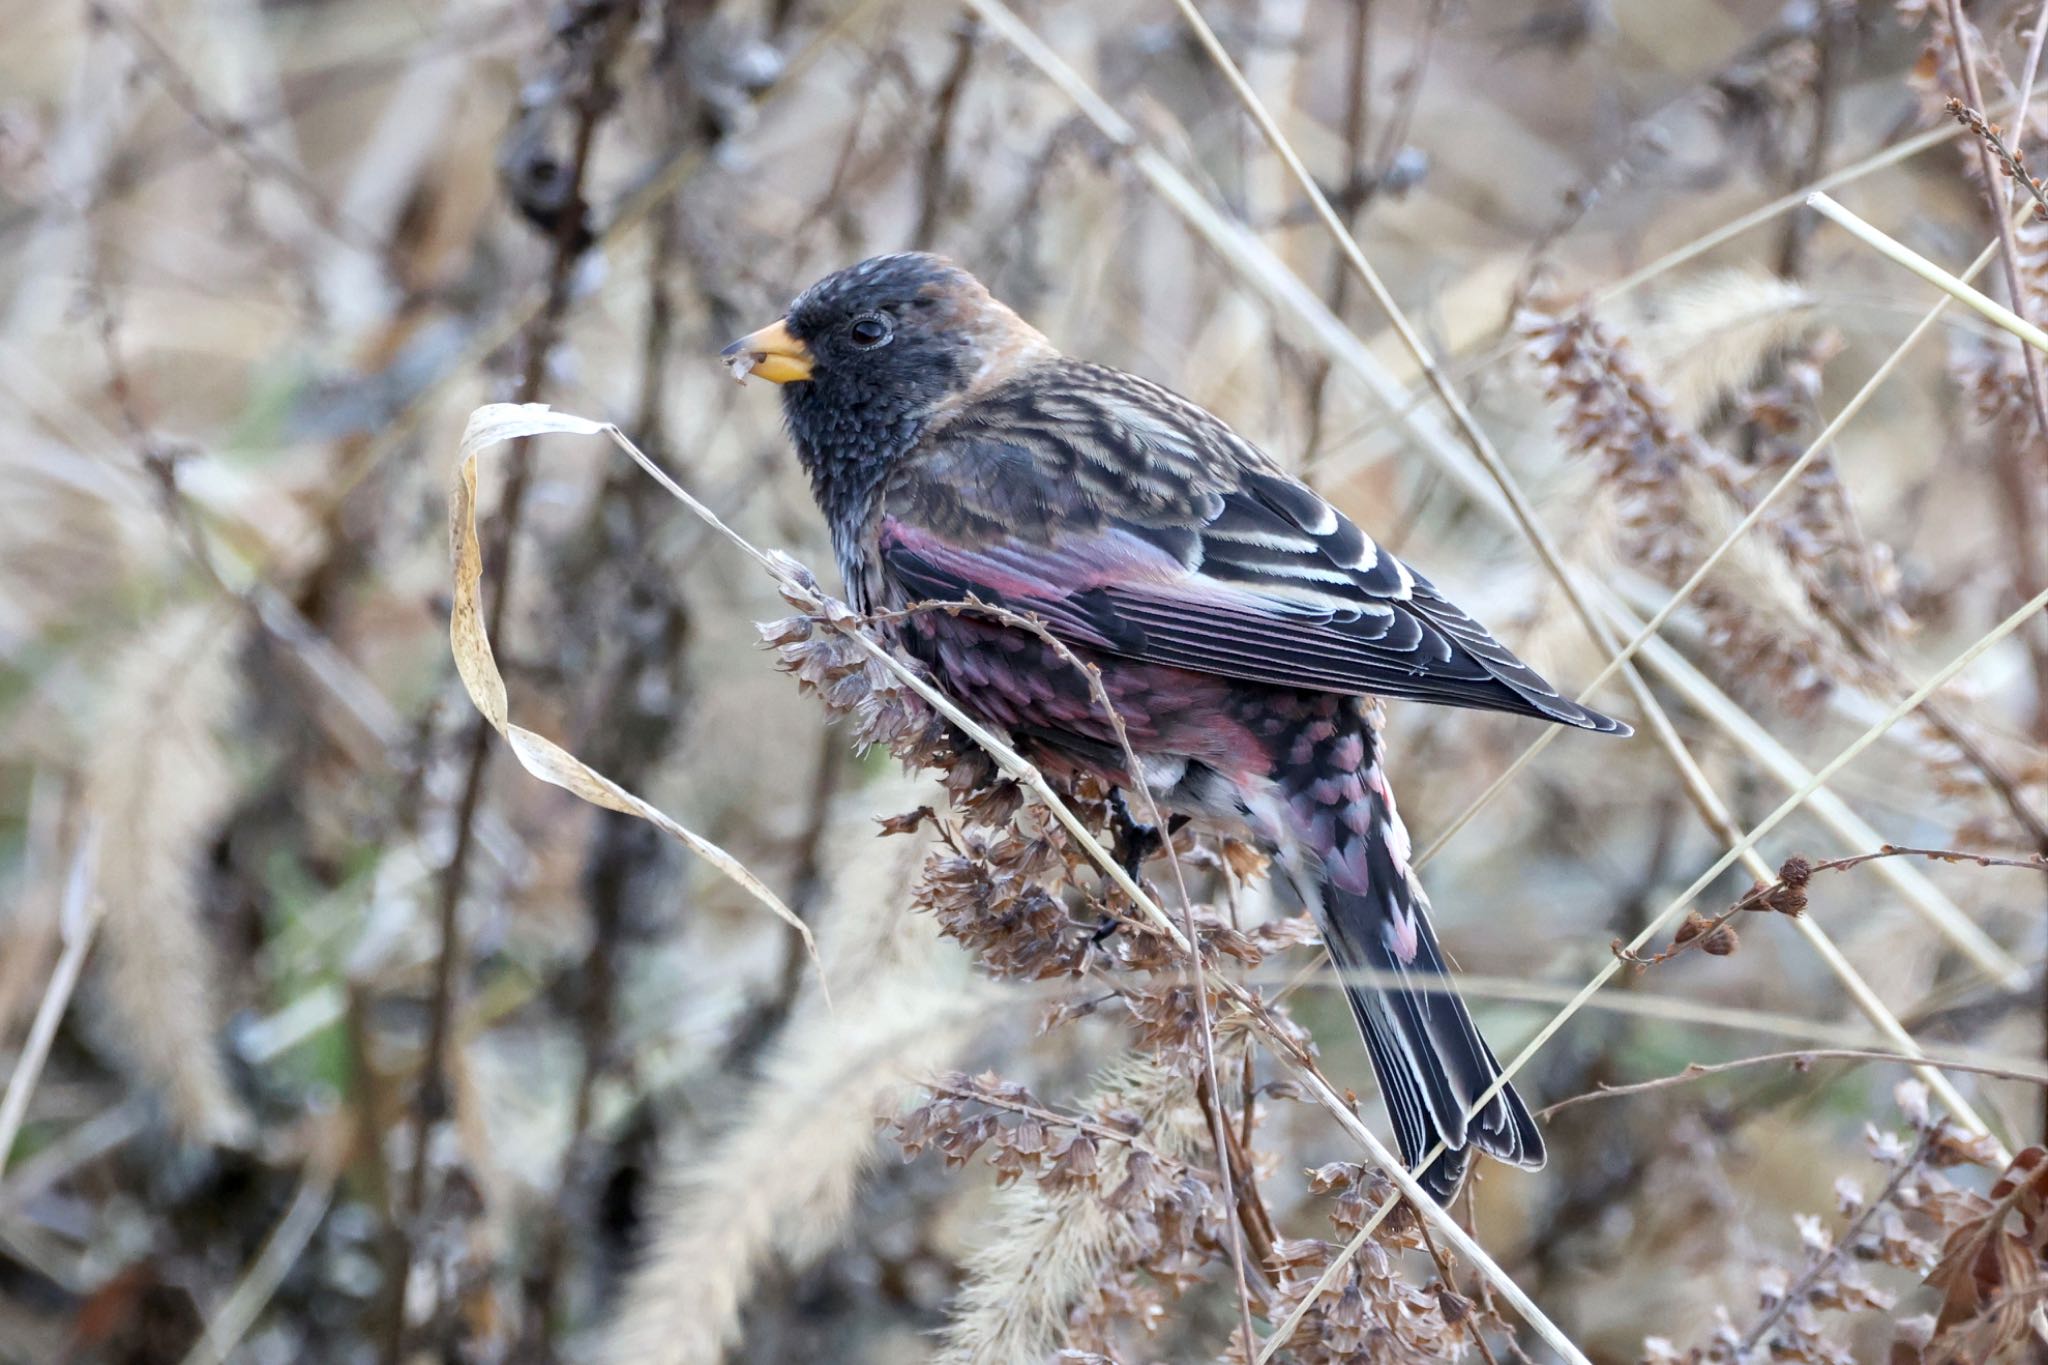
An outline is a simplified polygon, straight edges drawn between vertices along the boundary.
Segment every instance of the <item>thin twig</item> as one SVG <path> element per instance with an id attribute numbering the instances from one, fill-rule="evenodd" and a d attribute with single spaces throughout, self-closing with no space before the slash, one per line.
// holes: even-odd
<path id="1" fill-rule="evenodd" d="M 1917 1171 L 1932 1149 L 1937 1129 L 1931 1126 L 1922 1136 L 1911 1155 L 1900 1163 L 1878 1195 L 1863 1207 L 1825 1255 L 1819 1256 L 1801 1277 L 1773 1302 L 1744 1335 L 1735 1349 L 1735 1358 L 1740 1359 L 1761 1342 L 1764 1336 L 1785 1314 L 1802 1301 L 1827 1269 L 1831 1267 L 1847 1248 L 1853 1246 L 1878 1211 L 1887 1207 L 1913 1172 Z"/>
<path id="2" fill-rule="evenodd" d="M 1811 45 L 1814 66 L 1811 87 L 1813 123 L 1803 160 L 1793 175 L 1793 185 L 1811 185 L 1822 179 L 1832 135 L 1842 66 L 1846 62 L 1856 20 L 1853 0 L 1823 0 L 1815 17 Z M 1813 220 L 1804 215 L 1792 214 L 1786 220 L 1777 258 L 1777 274 L 1793 281 L 1804 275 Z"/>
<path id="3" fill-rule="evenodd" d="M 1579 693 L 1580 701 L 1590 700 L 1625 660 L 1645 648 L 1714 570 L 1783 495 L 1797 486 L 1805 471 L 1823 454 L 1904 362 L 1916 345 L 1933 330 L 1949 303 L 1944 299 L 1928 312 L 1779 477 L 1701 563 Z M 1949 902 L 1909 894 L 1908 903 L 1997 980 L 2012 980 L 2017 970 L 2010 957 Z M 1563 732 L 1555 727 L 1545 730 L 1472 801 L 1462 808 L 1418 857 L 1418 865 L 1426 865 L 1531 762 Z M 1996 245 L 1986 247 L 1964 276 L 1970 279 L 1988 263 Z M 1846 828 L 1831 806 L 1820 813 L 1854 842 L 1857 832 Z"/>
<path id="4" fill-rule="evenodd" d="M 958 106 L 978 43 L 978 26 L 971 18 L 963 20 L 956 36 L 952 62 L 940 80 L 933 102 L 932 130 L 921 157 L 919 216 L 910 241 L 919 250 L 934 250 L 939 221 L 947 205 L 948 165 Z"/>
<path id="5" fill-rule="evenodd" d="M 1978 137 L 1976 147 L 1992 215 L 1999 233 L 2001 259 L 2013 316 L 2024 321 L 2028 306 L 2027 291 L 2014 232 L 2009 221 L 2011 193 L 2001 193 L 1998 163 L 1984 137 Z M 1975 110 L 1984 109 L 1984 102 L 1961 0 L 1947 0 L 1947 11 L 1956 60 L 1969 105 Z M 2022 352 L 2039 435 L 2048 443 L 2048 375 L 2041 355 L 2023 347 Z M 2018 111 L 2018 121 L 2023 130 L 2028 112 L 2023 102 Z M 2019 181 L 2033 189 L 2022 170 Z"/>
<path id="6" fill-rule="evenodd" d="M 392 1221 L 386 1257 L 388 1296 L 383 1356 L 386 1365 L 399 1365 L 404 1357 L 407 1329 L 406 1301 L 419 1221 L 426 1202 L 429 1143 L 434 1123 L 447 1111 L 447 1061 L 464 952 L 461 918 L 486 775 L 498 745 L 493 727 L 480 715 L 470 725 L 464 750 L 464 777 L 453 811 L 454 845 L 439 882 L 437 932 L 426 1047 L 410 1117 L 410 1165 Z M 574 272 L 585 248 L 585 185 L 598 125 L 615 107 L 609 71 L 631 32 L 639 8 L 635 0 L 619 0 L 597 24 L 587 52 L 567 54 L 566 60 L 581 68 L 564 78 L 578 82 L 569 99 L 575 113 L 571 149 L 556 219 L 544 299 L 525 336 L 525 359 L 515 388 L 516 402 L 530 402 L 539 396 L 567 311 Z M 512 593 L 513 571 L 531 472 L 530 441 L 516 444 L 487 556 L 496 564 L 501 586 L 487 608 L 487 633 L 499 638 Z"/>
<path id="7" fill-rule="evenodd" d="M 1047 1124 L 1073 1130 L 1140 1151 L 1169 1169 L 1182 1169 L 1187 1163 L 1163 1152 L 1143 1141 L 1136 1133 L 1019 1101 L 974 1084 L 970 1076 L 963 1085 L 960 1080 L 935 1076 L 921 1083 L 923 1088 L 936 1095 L 969 1101 L 1024 1116 L 1035 1117 Z"/>
<path id="8" fill-rule="evenodd" d="M 1943 107 L 1959 123 L 1970 130 L 1989 149 L 2006 178 L 2013 181 L 2035 201 L 2035 216 L 2048 219 L 2048 193 L 2044 193 L 2040 179 L 2029 174 L 2022 152 L 2006 145 L 1998 125 L 1992 122 L 1980 111 L 1965 104 L 1962 100 L 1950 97 Z M 2019 132 L 2024 133 L 2023 120 Z"/>
<path id="9" fill-rule="evenodd" d="M 1622 960 L 1638 968 L 1661 965 L 1690 950 L 1713 951 L 1717 931 L 1745 912 L 1803 914 L 1806 907 L 1805 885 L 1813 872 L 1846 870 L 1880 859 L 1909 856 L 1950 863 L 1969 862 L 1983 867 L 2004 866 L 2048 872 L 2048 856 L 2039 855 L 2017 858 L 1941 849 L 1903 848 L 1886 844 L 1880 851 L 1815 862 L 1797 858 L 1786 860 L 1776 881 L 1756 886 L 1712 919 L 1688 921 L 1670 947 L 1646 958 L 1616 942 L 1613 949 Z"/>
<path id="10" fill-rule="evenodd" d="M 1893 1062 L 1910 1066 L 1933 1065 L 1943 1069 L 2048 1087 L 2048 1072 L 2030 1071 L 1974 1063 L 1932 1055 L 1917 1055 L 1879 1050 L 1847 1049 L 1807 1049 L 1769 1053 L 1722 1063 L 1690 1063 L 1679 1073 L 1635 1083 L 1603 1085 L 1592 1091 L 1558 1101 L 1537 1111 L 1537 1117 L 1547 1119 L 1561 1110 L 1597 1100 L 1627 1096 L 1680 1085 L 1719 1074 L 1787 1061 L 1803 1069 L 1806 1063 L 1817 1060 L 1839 1060 Z"/>
<path id="11" fill-rule="evenodd" d="M 1418 1224 L 1418 1229 L 1423 1240 L 1425 1249 L 1435 1267 L 1445 1293 L 1457 1294 L 1450 1266 L 1430 1235 L 1427 1226 Z M 1486 1340 L 1480 1314 L 1466 1313 L 1461 1319 L 1468 1334 L 1487 1365 L 1499 1365 Z M 1467 1185 L 1467 1219 L 1471 1217 L 1470 1193 L 1473 1186 Z"/>
<path id="12" fill-rule="evenodd" d="M 1806 204 L 1812 194 L 1849 185 L 1954 139 L 1960 130 L 1950 125 L 1924 131 L 1764 204 L 1701 235 L 1602 288 L 1596 295 L 1596 302 L 1607 303 L 1710 252 L 1738 236 Z"/>

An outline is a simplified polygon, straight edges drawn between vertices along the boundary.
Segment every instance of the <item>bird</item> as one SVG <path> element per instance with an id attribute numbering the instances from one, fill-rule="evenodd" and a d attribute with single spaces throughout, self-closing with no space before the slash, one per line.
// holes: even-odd
<path id="1" fill-rule="evenodd" d="M 1044 771 L 1066 780 L 1092 775 L 1119 797 L 1141 783 L 1160 811 L 1246 833 L 1269 853 L 1315 915 L 1371 1060 L 1405 1162 L 1440 1204 L 1458 1190 L 1474 1151 L 1532 1170 L 1546 1161 L 1541 1131 L 1453 989 L 1391 788 L 1375 714 L 1381 697 L 1498 711 L 1625 737 L 1630 727 L 1563 696 L 1430 583 L 1218 417 L 1159 383 L 1065 355 L 964 268 L 931 253 L 879 255 L 826 276 L 797 296 L 781 317 L 720 353 L 735 375 L 779 384 L 785 426 L 829 530 L 848 599 L 970 716 L 1001 731 Z M 982 611 L 904 611 L 928 601 L 1005 608 L 1010 620 Z M 1094 665 L 1122 736 L 1072 658 Z"/>

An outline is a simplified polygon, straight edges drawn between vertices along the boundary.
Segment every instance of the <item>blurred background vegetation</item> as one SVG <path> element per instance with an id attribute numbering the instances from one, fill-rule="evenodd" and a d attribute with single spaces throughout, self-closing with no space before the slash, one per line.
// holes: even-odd
<path id="1" fill-rule="evenodd" d="M 926 247 L 964 262 L 1066 350 L 1155 377 L 1213 408 L 1340 504 L 1563 686 L 1585 684 L 1609 657 L 1486 490 L 1420 371 L 1180 13 L 1162 0 L 975 0 L 0 0 L 0 1075 L 0 1362 L 786 1360 L 1219 1359 L 1238 1311 L 1215 1222 L 1193 1221 L 1185 1276 L 1141 1257 L 979 1346 L 961 1324 L 1020 1301 L 991 1245 L 1064 1208 L 1057 1177 L 1024 1209 L 986 1161 L 903 1160 L 872 1119 L 929 1099 L 941 1073 L 995 1071 L 1061 1114 L 1138 1109 L 1154 1064 L 1099 978 L 991 979 L 939 931 L 919 875 L 931 833 L 879 838 L 875 819 L 943 801 L 777 675 L 753 623 L 789 614 L 767 578 L 601 440 L 551 437 L 484 457 L 486 591 L 516 716 L 730 851 L 816 928 L 833 1003 L 789 928 L 658 832 L 531 780 L 468 706 L 449 665 L 446 498 L 465 418 L 481 402 L 538 401 L 618 425 L 746 537 L 830 572 L 831 554 L 764 387 L 735 387 L 714 354 L 824 272 L 877 252 Z M 1946 5 L 1835 0 L 1226 0 L 1201 6 L 1581 575 L 1631 636 L 1911 333 L 1939 296 L 1796 203 L 1814 185 L 1959 272 L 1995 235 L 1978 144 L 1940 106 L 1968 94 Z M 1543 1173 L 1487 1168 L 1465 1216 L 1498 1263 L 1592 1359 L 1879 1359 L 1971 1316 L 1921 1279 L 1974 1204 L 1917 1227 L 1897 1196 L 1963 1200 L 2042 1134 L 2048 887 L 2036 869 L 1888 859 L 1813 878 L 1807 920 L 1743 913 L 1739 939 L 1616 978 L 1538 1054 L 1520 1083 L 1533 1104 L 1787 1048 L 1926 1049 L 2019 1077 L 1949 1073 L 1991 1141 L 1948 1180 L 1883 1135 L 1935 1131 L 1897 1063 L 1768 1064 L 1560 1111 Z M 1639 738 L 1551 746 L 1445 845 L 1426 880 L 1483 1027 L 1507 1057 L 1729 845 L 1916 686 L 2048 583 L 2048 444 L 2018 346 L 1985 320 L 1951 308 L 1664 628 L 1642 671 L 1670 737 L 1618 678 L 1598 694 Z M 2048 632 L 2037 619 L 2005 639 L 1760 842 L 1765 866 L 1907 845 L 2025 857 L 2048 849 Z M 1417 1254 L 1410 1229 L 1351 1318 L 1318 1310 L 1282 1357 L 1307 1361 L 1548 1352 L 1461 1267 Z M 1430 845 L 1536 735 L 1509 718 L 1394 706 L 1388 738 L 1409 827 Z M 1258 1101 L 1257 1182 L 1285 1239 L 1335 1238 L 1327 1163 L 1363 1159 L 1328 1116 L 1278 1085 Z M 2040 6 L 1969 5 L 1977 97 L 2025 154 L 2048 128 L 2015 116 Z M 1316 977 L 1288 998 L 1331 1075 L 1385 1131 L 1342 997 Z M 1272 951 L 1229 970 L 1273 996 L 1314 960 L 1261 883 L 1236 906 Z M 1969 1349 L 2021 1352 L 2040 1271 L 2032 1249 L 1981 1293 L 2018 1325 Z M 2023 223 L 2012 246 L 2028 315 L 2048 314 L 2048 228 Z M 1146 1120 L 1160 1158 L 1215 1165 L 1186 1101 Z M 1708 887 L 1709 916 L 1750 888 L 1754 866 Z M 1830 1289 L 1855 1259 L 1874 1262 L 1871 1292 Z"/>

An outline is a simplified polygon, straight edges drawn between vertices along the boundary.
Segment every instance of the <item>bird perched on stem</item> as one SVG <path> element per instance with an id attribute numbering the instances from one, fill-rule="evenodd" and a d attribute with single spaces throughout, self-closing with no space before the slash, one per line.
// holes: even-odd
<path id="1" fill-rule="evenodd" d="M 1613 734 L 1629 728 L 1563 697 L 1430 584 L 1208 411 L 1145 379 L 1064 356 L 967 272 L 936 256 L 914 253 L 877 257 L 829 276 L 798 296 L 783 318 L 725 349 L 734 372 L 782 384 L 786 423 L 830 529 L 849 595 L 863 612 L 890 612 L 920 601 L 975 601 L 1034 616 L 1074 655 L 1097 666 L 1141 772 L 1084 679 L 1044 637 L 986 616 L 931 611 L 888 617 L 885 628 L 969 714 L 1003 729 L 1045 770 L 1148 791 L 1166 812 L 1239 822 L 1269 849 L 1319 918 L 1411 1168 L 1442 1145 L 1420 1180 L 1440 1202 L 1454 1194 L 1474 1149 L 1531 1169 L 1544 1161 L 1544 1143 L 1521 1097 L 1498 1081 L 1501 1068 L 1458 997 L 1431 980 L 1446 973 L 1391 791 L 1367 697 L 1390 697 L 1509 712 Z"/>

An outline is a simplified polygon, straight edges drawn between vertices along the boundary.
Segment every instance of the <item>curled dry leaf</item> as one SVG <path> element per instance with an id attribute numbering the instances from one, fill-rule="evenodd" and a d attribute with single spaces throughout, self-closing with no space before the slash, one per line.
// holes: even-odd
<path id="1" fill-rule="evenodd" d="M 1992 1360 L 2030 1338 L 2029 1320 L 2044 1286 L 2044 1252 L 2048 1246 L 2048 1152 L 2033 1146 L 2019 1153 L 1989 1192 L 1990 1206 L 1983 1216 L 1956 1229 L 1947 1239 L 1940 1262 L 1927 1277 L 1927 1283 L 1942 1292 L 1943 1300 L 1931 1345 L 1933 1359 Z"/>
<path id="2" fill-rule="evenodd" d="M 632 454 L 616 426 L 550 410 L 545 404 L 490 404 L 473 411 L 460 445 L 458 470 L 450 495 L 450 525 L 455 581 L 450 626 L 451 648 L 466 690 L 476 708 L 504 738 L 526 771 L 595 805 L 642 819 L 671 835 L 792 926 L 801 937 L 814 963 L 818 954 L 809 928 L 758 878 L 735 857 L 608 778 L 545 737 L 510 722 L 506 688 L 494 656 L 481 605 L 482 558 L 475 513 L 478 458 L 482 451 L 505 441 L 542 434 L 607 435 Z"/>

